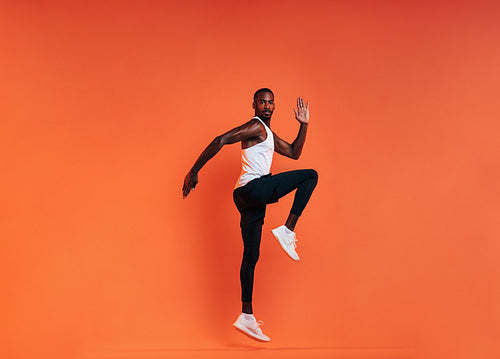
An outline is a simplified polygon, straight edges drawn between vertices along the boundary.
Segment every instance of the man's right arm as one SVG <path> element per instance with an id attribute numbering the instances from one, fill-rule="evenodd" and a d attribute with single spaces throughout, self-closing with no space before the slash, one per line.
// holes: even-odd
<path id="1" fill-rule="evenodd" d="M 262 126 L 260 122 L 252 119 L 248 122 L 227 132 L 222 135 L 218 136 L 206 147 L 184 179 L 183 190 L 183 198 L 187 197 L 190 191 L 194 189 L 198 182 L 198 173 L 203 166 L 214 156 L 215 156 L 224 145 L 231 144 L 255 137 L 262 133 Z"/>

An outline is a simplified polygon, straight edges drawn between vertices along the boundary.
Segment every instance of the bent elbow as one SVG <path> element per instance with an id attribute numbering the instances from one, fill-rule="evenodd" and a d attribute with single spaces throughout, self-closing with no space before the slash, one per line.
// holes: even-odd
<path id="1" fill-rule="evenodd" d="M 301 153 L 300 152 L 298 153 L 292 153 L 291 159 L 296 160 L 298 160 L 300 157 Z"/>

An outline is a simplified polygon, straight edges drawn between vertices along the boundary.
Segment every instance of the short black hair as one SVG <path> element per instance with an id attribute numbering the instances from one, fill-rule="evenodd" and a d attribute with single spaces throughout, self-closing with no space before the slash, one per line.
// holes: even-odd
<path id="1" fill-rule="evenodd" d="M 270 93 L 274 96 L 273 92 L 268 88 L 262 88 L 258 90 L 254 93 L 254 101 L 255 101 L 258 94 L 261 93 L 266 92 Z"/>

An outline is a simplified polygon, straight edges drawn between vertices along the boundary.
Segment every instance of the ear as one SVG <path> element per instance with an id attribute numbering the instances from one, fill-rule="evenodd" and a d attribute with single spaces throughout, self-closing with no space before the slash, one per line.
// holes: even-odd
<path id="1" fill-rule="evenodd" d="M 252 108 L 255 109 L 255 102 L 252 103 Z"/>

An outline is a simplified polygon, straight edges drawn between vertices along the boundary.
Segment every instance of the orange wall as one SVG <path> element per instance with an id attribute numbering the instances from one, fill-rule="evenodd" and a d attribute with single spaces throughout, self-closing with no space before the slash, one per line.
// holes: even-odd
<path id="1" fill-rule="evenodd" d="M 198 155 L 215 136 L 251 118 L 251 95 L 263 85 L 275 91 L 277 106 L 272 127 L 281 137 L 292 141 L 298 128 L 292 110 L 297 95 L 311 100 L 311 125 L 303 155 L 298 162 L 276 156 L 273 172 L 299 168 L 317 168 L 320 183 L 298 227 L 300 265 L 287 260 L 268 232 L 285 219 L 291 199 L 269 207 L 255 287 L 255 314 L 266 321 L 265 332 L 272 337 L 271 347 L 412 347 L 420 358 L 498 358 L 500 329 L 499 153 L 500 5 L 493 1 L 310 1 L 196 1 L 184 3 L 177 1 L 11 1 L 0 2 L 2 53 L 0 57 L 1 243 L 0 347 L 2 358 L 65 358 L 97 356 L 104 358 L 134 350 L 228 347 L 250 343 L 230 328 L 240 309 L 238 273 L 242 247 L 231 191 L 239 171 L 239 146 L 225 147 L 200 173 L 200 184 L 187 200 L 181 200 L 182 179 Z"/>

